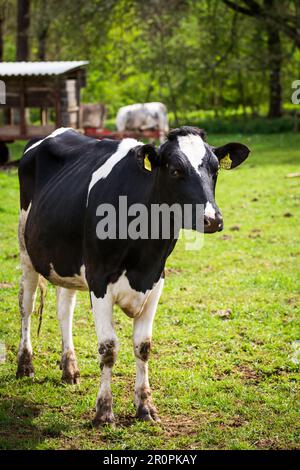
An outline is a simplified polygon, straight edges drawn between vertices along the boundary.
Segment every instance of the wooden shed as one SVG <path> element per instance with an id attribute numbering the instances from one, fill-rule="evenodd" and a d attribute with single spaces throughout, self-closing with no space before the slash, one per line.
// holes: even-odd
<path id="1" fill-rule="evenodd" d="M 66 126 L 80 128 L 80 89 L 85 85 L 86 75 L 85 66 L 89 63 L 85 61 L 60 61 L 58 62 L 0 62 L 0 78 L 2 85 L 5 89 L 5 98 L 0 105 L 0 143 L 9 142 L 16 140 L 25 140 L 35 137 L 41 137 L 49 134 L 57 127 Z"/>

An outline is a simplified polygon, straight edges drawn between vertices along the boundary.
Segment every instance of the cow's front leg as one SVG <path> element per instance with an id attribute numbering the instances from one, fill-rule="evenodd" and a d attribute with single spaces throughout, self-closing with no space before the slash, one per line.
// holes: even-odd
<path id="1" fill-rule="evenodd" d="M 163 287 L 163 279 L 161 279 L 150 294 L 140 316 L 134 319 L 134 332 L 133 336 L 134 348 L 134 352 L 136 359 L 136 373 L 135 394 L 136 416 L 141 419 L 149 421 L 159 421 L 156 410 L 152 402 L 151 393 L 148 376 L 148 361 L 151 347 L 152 329 L 153 322 L 158 303 Z"/>
<path id="2" fill-rule="evenodd" d="M 72 327 L 73 317 L 76 301 L 76 291 L 74 290 L 58 287 L 57 290 L 57 312 L 61 330 L 62 338 L 62 355 L 61 359 L 62 379 L 65 382 L 69 384 L 78 384 L 80 380 L 80 373 L 77 364 L 74 348 L 72 332 Z"/>
<path id="3" fill-rule="evenodd" d="M 109 292 L 102 298 L 97 298 L 92 292 L 91 294 L 92 305 L 98 342 L 98 349 L 100 357 L 101 379 L 96 405 L 96 414 L 93 423 L 96 426 L 103 424 L 114 422 L 114 417 L 112 409 L 112 398 L 111 383 L 112 369 L 117 357 L 118 347 L 118 341 L 114 329 L 112 316 L 113 308 L 113 302 Z"/>

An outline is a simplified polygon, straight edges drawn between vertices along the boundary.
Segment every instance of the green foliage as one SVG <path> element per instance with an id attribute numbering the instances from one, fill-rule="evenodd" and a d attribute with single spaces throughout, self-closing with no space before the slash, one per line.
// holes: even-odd
<path id="1" fill-rule="evenodd" d="M 114 118 L 120 106 L 136 102 L 161 101 L 166 104 L 176 124 L 185 122 L 185 116 L 192 112 L 211 110 L 218 119 L 225 111 L 243 108 L 243 113 L 252 116 L 267 114 L 270 77 L 266 21 L 236 13 L 219 0 L 150 0 L 146 2 L 139 0 L 94 0 L 90 1 L 56 0 L 34 0 L 32 4 L 30 38 L 32 60 L 38 60 L 39 38 L 46 32 L 46 60 L 59 60 L 89 59 L 87 86 L 83 92 L 83 101 L 88 102 L 102 102 L 108 105 L 110 119 Z M 291 83 L 300 76 L 300 54 L 292 39 L 281 33 L 282 63 L 281 77 L 283 93 L 283 102 L 286 107 L 291 101 Z M 6 0 L 9 8 L 5 23 L 4 52 L 5 60 L 14 60 L 16 27 L 15 16 L 15 0 Z M 294 0 L 284 1 L 274 0 L 279 18 L 294 14 Z M 290 129 L 286 123 L 266 125 L 265 133 L 271 131 L 277 126 L 279 132 Z M 211 128 L 223 131 L 222 126 L 209 124 Z"/>
<path id="2" fill-rule="evenodd" d="M 183 241 L 179 242 L 167 265 L 165 286 L 154 325 L 153 349 L 150 364 L 150 378 L 154 398 L 163 423 L 158 425 L 137 422 L 133 417 L 134 361 L 131 340 L 133 322 L 117 309 L 115 313 L 116 328 L 121 347 L 113 376 L 114 405 L 117 421 L 115 429 L 109 426 L 99 430 L 90 427 L 99 381 L 99 366 L 97 358 L 97 343 L 87 293 L 79 293 L 74 325 L 74 339 L 82 380 L 79 386 L 61 385 L 59 365 L 61 343 L 55 308 L 55 288 L 49 285 L 40 339 L 36 336 L 38 316 L 33 314 L 32 331 L 36 375 L 34 379 L 15 380 L 16 358 L 19 338 L 18 285 L 20 275 L 17 241 L 18 203 L 19 197 L 16 170 L 0 174 L 0 236 L 1 289 L 0 342 L 6 345 L 6 361 L 0 364 L 0 448 L 5 449 L 289 449 L 300 448 L 296 425 L 299 414 L 299 355 L 295 349 L 299 335 L 299 178 L 286 178 L 287 174 L 299 171 L 300 135 L 286 134 L 245 137 L 237 135 L 212 135 L 208 141 L 213 145 L 220 145 L 230 141 L 241 141 L 250 146 L 252 153 L 246 163 L 237 170 L 221 171 L 217 187 L 217 200 L 224 215 L 225 229 L 222 233 L 205 236 L 205 244 L 201 252 L 185 251 Z M 232 310 L 228 317 L 220 316 L 220 310 Z"/>
<path id="3" fill-rule="evenodd" d="M 227 116 L 216 118 L 205 118 L 197 117 L 197 112 L 186 115 L 185 120 L 181 119 L 181 122 L 190 125 L 202 128 L 209 133 L 218 133 L 231 134 L 233 130 L 237 133 L 246 134 L 269 134 L 289 132 L 294 131 L 296 123 L 295 117 L 291 116 L 286 116 L 276 119 L 270 119 L 259 117 Z M 177 126 L 175 121 L 171 115 L 170 126 L 173 127 Z M 297 117 L 298 125 L 298 129 L 300 129 L 300 119 Z"/>

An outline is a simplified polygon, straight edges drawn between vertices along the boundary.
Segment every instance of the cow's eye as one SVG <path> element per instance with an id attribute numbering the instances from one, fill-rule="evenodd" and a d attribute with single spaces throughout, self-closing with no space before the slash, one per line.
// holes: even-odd
<path id="1" fill-rule="evenodd" d="M 170 171 L 170 175 L 173 177 L 179 177 L 181 174 L 180 170 L 173 168 L 175 169 L 171 169 Z"/>

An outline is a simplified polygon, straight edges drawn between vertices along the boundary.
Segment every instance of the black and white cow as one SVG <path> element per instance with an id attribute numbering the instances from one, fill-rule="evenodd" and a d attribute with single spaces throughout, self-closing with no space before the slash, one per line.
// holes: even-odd
<path id="1" fill-rule="evenodd" d="M 21 204 L 19 236 L 22 276 L 20 288 L 20 307 L 22 326 L 18 358 L 17 377 L 33 375 L 32 352 L 30 337 L 30 317 L 33 310 L 36 291 L 40 275 L 57 286 L 57 307 L 62 337 L 62 379 L 68 383 L 78 383 L 79 377 L 72 336 L 72 322 L 77 290 L 89 290 L 98 340 L 101 368 L 101 381 L 96 407 L 95 424 L 113 422 L 111 383 L 111 376 L 118 350 L 118 343 L 113 323 L 113 305 L 118 304 L 128 316 L 133 318 L 133 341 L 136 366 L 135 402 L 137 409 L 137 417 L 147 420 L 157 420 L 157 413 L 152 403 L 148 377 L 148 360 L 150 351 L 153 320 L 164 283 L 164 268 L 167 258 L 175 246 L 176 240 L 172 236 L 168 239 L 99 239 L 95 233 L 99 219 L 96 213 L 100 203 L 117 204 L 119 195 L 127 195 L 128 204 L 142 203 L 149 207 L 152 203 L 178 203 L 203 204 L 205 208 L 204 219 L 204 231 L 210 233 L 222 230 L 223 224 L 221 213 L 216 204 L 214 195 L 220 161 L 225 161 L 227 167 L 234 168 L 247 158 L 249 150 L 244 144 L 232 143 L 214 149 L 204 141 L 203 131 L 190 127 L 182 127 L 170 132 L 166 142 L 158 148 L 130 139 L 119 141 L 104 140 L 100 141 L 79 134 L 71 129 L 60 128 L 44 139 L 27 144 L 19 168 Z M 145 165 L 145 158 L 150 166 Z"/>

